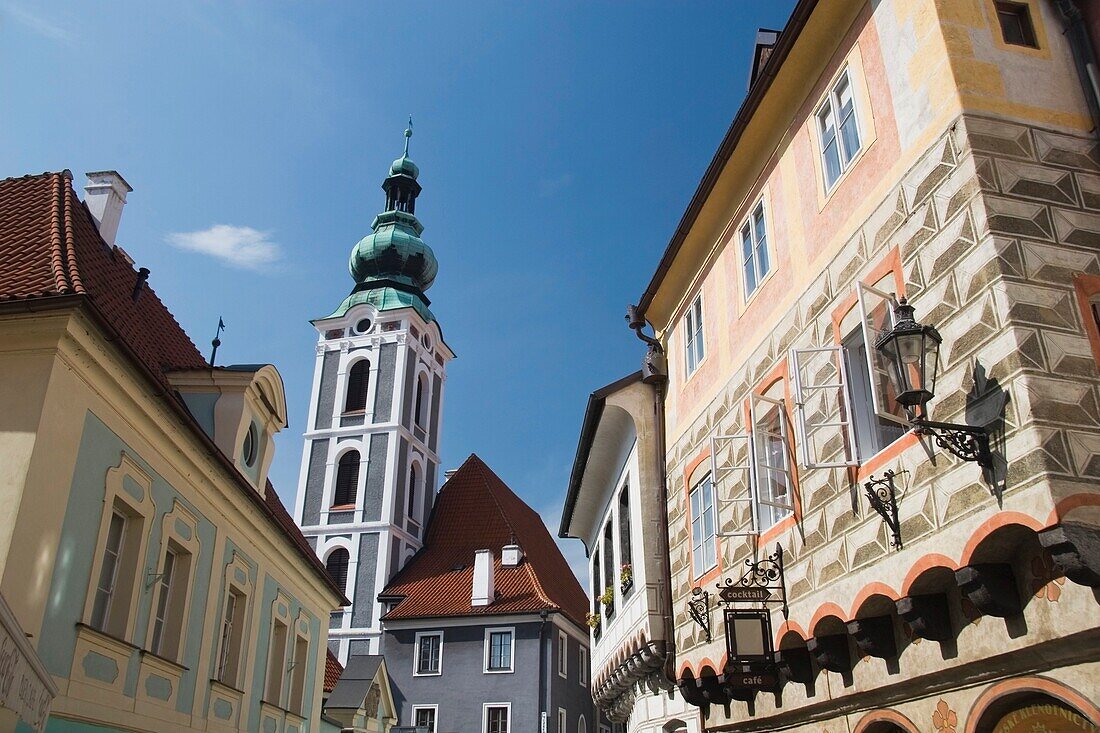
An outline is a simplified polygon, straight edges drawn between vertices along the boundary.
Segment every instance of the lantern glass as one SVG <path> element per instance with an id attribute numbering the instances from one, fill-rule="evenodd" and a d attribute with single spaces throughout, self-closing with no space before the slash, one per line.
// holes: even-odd
<path id="1" fill-rule="evenodd" d="M 938 369 L 939 347 L 942 339 L 934 327 L 918 324 L 912 317 L 912 308 L 903 300 L 895 311 L 896 325 L 879 340 L 876 346 L 887 362 L 887 373 L 894 391 L 896 401 L 904 407 L 912 420 L 924 412 L 924 406 L 933 397 Z"/>

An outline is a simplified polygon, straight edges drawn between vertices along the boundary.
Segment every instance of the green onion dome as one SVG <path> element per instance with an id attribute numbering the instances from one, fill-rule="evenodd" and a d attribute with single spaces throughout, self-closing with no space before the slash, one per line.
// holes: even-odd
<path id="1" fill-rule="evenodd" d="M 352 250 L 349 262 L 349 270 L 356 282 L 361 284 L 373 281 L 389 281 L 424 291 L 432 286 L 438 271 L 438 263 L 432 249 L 419 238 L 424 228 L 414 215 L 405 211 L 392 210 L 378 214 L 372 225 L 372 232 L 357 243 Z"/>

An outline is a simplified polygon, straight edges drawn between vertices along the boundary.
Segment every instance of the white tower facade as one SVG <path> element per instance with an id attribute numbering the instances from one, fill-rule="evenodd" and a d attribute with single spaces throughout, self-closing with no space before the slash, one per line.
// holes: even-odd
<path id="1" fill-rule="evenodd" d="M 420 238 L 422 227 L 414 214 L 419 169 L 408 158 L 406 154 L 394 162 L 382 187 L 387 193 L 386 210 L 376 217 L 370 233 L 353 248 L 349 266 L 357 285 L 334 313 L 313 322 L 318 332 L 315 370 L 295 512 L 296 520 L 326 567 L 343 587 L 350 604 L 330 618 L 329 646 L 344 664 L 349 655 L 380 653 L 382 612 L 376 595 L 421 546 L 439 480 L 439 440 L 446 367 L 452 357 L 424 293 L 434 280 L 437 268 L 433 252 Z"/>

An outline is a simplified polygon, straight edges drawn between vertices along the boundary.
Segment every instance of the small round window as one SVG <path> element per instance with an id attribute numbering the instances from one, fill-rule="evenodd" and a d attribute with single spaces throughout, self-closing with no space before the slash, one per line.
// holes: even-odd
<path id="1" fill-rule="evenodd" d="M 257 456 L 258 440 L 256 427 L 254 423 L 251 423 L 245 437 L 242 449 L 242 456 L 246 465 L 250 467 L 254 465 Z"/>
<path id="2" fill-rule="evenodd" d="M 356 324 L 355 329 L 356 333 L 360 334 L 364 334 L 370 331 L 373 324 L 371 320 L 366 318 L 361 320 Z"/>
<path id="3" fill-rule="evenodd" d="M 430 352 L 433 346 L 431 338 L 429 334 L 424 334 L 421 340 L 424 347 Z"/>

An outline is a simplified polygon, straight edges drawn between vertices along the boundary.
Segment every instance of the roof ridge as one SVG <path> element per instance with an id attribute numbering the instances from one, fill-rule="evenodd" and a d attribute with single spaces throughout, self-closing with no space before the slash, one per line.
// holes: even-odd
<path id="1" fill-rule="evenodd" d="M 50 263 L 57 291 L 62 294 L 70 292 L 71 288 L 67 275 L 67 268 L 65 260 L 66 252 L 63 248 L 62 241 L 62 216 L 60 211 L 62 192 L 59 183 L 61 176 L 56 174 L 49 174 L 51 190 L 50 229 Z"/>
<path id="2" fill-rule="evenodd" d="M 72 191 L 70 178 L 63 173 L 59 175 L 63 181 L 62 188 L 62 194 L 64 198 L 63 209 L 64 213 L 63 221 L 65 236 L 65 250 L 68 263 L 68 271 L 69 279 L 75 292 L 80 293 L 86 293 L 77 263 L 73 230 L 73 223 L 72 200 L 76 193 Z"/>

